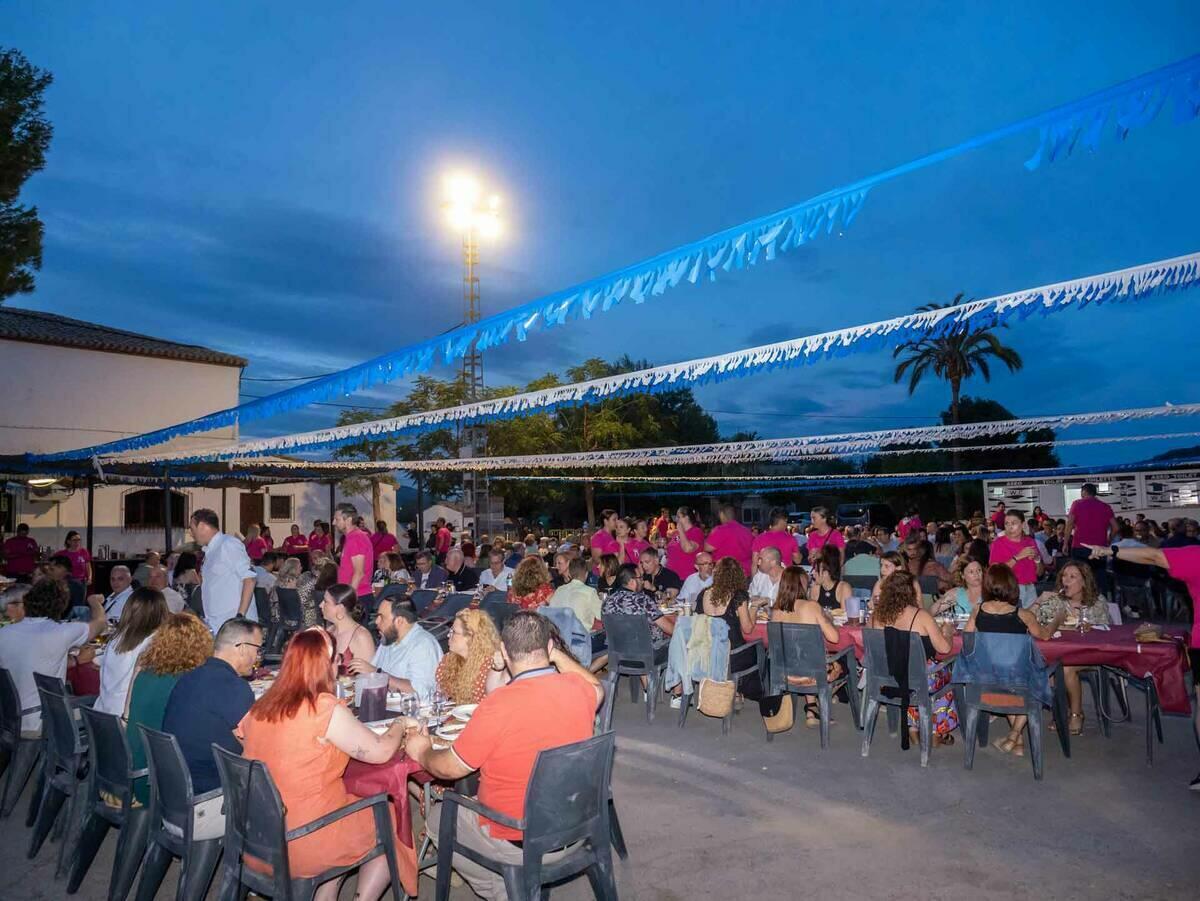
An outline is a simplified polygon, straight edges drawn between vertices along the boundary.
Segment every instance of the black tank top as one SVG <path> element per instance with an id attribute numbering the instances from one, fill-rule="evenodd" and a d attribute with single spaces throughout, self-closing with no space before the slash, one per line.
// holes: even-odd
<path id="1" fill-rule="evenodd" d="M 1028 630 L 1027 625 L 1019 618 L 1019 608 L 1014 608 L 1011 613 L 997 614 L 989 613 L 981 606 L 976 616 L 976 630 L 980 632 L 1015 634 L 1027 634 Z"/>
<path id="2" fill-rule="evenodd" d="M 818 586 L 819 595 L 817 601 L 822 608 L 831 609 L 837 609 L 840 605 L 837 600 L 836 596 L 837 584 L 833 588 L 827 589 L 819 585 Z"/>

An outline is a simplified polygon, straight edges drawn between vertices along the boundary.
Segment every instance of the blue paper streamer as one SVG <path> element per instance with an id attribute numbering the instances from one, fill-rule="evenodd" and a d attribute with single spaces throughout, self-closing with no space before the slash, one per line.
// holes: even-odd
<path id="1" fill-rule="evenodd" d="M 999 325 L 1013 318 L 1023 319 L 1036 310 L 1043 316 L 1100 303 L 1124 302 L 1189 288 L 1200 282 L 1200 253 L 971 302 L 941 311 L 919 313 L 723 355 L 648 369 L 588 382 L 499 398 L 475 404 L 246 443 L 204 453 L 155 457 L 152 461 L 182 463 L 221 460 L 327 448 L 403 434 L 413 435 L 459 425 L 478 424 L 607 400 L 635 393 L 650 394 L 687 388 L 780 368 L 806 365 L 824 359 L 881 348 L 917 338 L 949 334 L 984 324 Z"/>
<path id="2" fill-rule="evenodd" d="M 344 396 L 430 369 L 436 360 L 449 364 L 464 355 L 474 343 L 481 351 L 506 343 L 513 335 L 523 342 L 531 330 L 562 325 L 571 317 L 589 318 L 597 312 L 606 312 L 626 298 L 641 304 L 648 296 L 658 296 L 685 280 L 695 285 L 706 274 L 713 281 L 719 272 L 774 259 L 777 254 L 851 225 L 872 187 L 1014 135 L 1038 128 L 1040 136 L 1037 151 L 1025 164 L 1029 170 L 1071 153 L 1078 143 L 1095 150 L 1111 117 L 1116 136 L 1123 139 L 1131 129 L 1147 125 L 1169 101 L 1174 107 L 1173 122 L 1182 123 L 1200 116 L 1200 53 L 1083 98 L 986 133 L 771 214 L 750 221 L 429 340 L 402 348 L 323 378 L 167 428 L 95 446 L 33 457 L 45 461 L 109 455 L 155 446 L 182 436 L 264 419 L 337 396 Z"/>

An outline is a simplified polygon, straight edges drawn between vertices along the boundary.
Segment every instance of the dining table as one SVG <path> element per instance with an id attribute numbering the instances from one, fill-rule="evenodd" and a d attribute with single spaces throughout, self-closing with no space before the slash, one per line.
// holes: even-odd
<path id="1" fill-rule="evenodd" d="M 1123 624 L 1100 628 L 1093 627 L 1085 632 L 1069 628 L 1060 629 L 1051 639 L 1034 641 L 1047 665 L 1090 666 L 1106 665 L 1118 668 L 1140 678 L 1152 678 L 1162 711 L 1167 714 L 1190 715 L 1192 710 L 1186 679 L 1188 670 L 1187 633 L 1181 629 L 1164 629 L 1161 640 L 1139 642 L 1135 635 L 1137 624 Z M 856 657 L 861 661 L 864 653 L 863 630 L 867 627 L 854 621 L 838 625 L 839 637 L 837 642 L 826 642 L 831 651 L 853 648 Z M 746 637 L 747 641 L 760 640 L 767 646 L 767 624 L 760 621 Z M 952 654 L 961 652 L 963 634 L 960 628 L 954 636 Z"/>

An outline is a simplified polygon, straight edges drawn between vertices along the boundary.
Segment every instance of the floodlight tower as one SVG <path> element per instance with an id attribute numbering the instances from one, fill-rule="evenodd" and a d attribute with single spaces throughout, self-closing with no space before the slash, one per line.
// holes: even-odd
<path id="1" fill-rule="evenodd" d="M 486 199 L 477 180 L 467 175 L 457 174 L 446 178 L 444 207 L 448 224 L 461 235 L 463 270 L 463 315 L 465 325 L 480 321 L 479 248 L 481 238 L 495 238 L 500 232 L 499 197 L 492 195 Z M 463 479 L 464 516 L 470 514 L 474 520 L 476 538 L 485 533 L 494 534 L 495 529 L 490 520 L 490 503 L 487 477 L 465 471 Z M 480 400 L 484 384 L 482 354 L 473 340 L 463 359 L 461 375 L 466 403 Z M 459 452 L 461 457 L 476 456 L 486 451 L 486 430 L 480 426 L 466 426 L 460 431 Z"/>

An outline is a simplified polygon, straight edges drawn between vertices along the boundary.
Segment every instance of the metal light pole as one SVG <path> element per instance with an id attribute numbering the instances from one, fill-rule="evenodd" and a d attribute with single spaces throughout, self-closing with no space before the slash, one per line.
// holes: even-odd
<path id="1" fill-rule="evenodd" d="M 476 180 L 463 176 L 457 176 L 446 180 L 446 201 L 444 205 L 450 225 L 462 234 L 463 290 L 463 317 L 466 324 L 477 323 L 481 317 L 478 269 L 480 237 L 493 237 L 499 232 L 498 197 L 492 196 L 484 203 L 481 190 Z M 464 515 L 469 514 L 474 522 L 475 536 L 495 531 L 491 522 L 488 479 L 486 475 L 466 471 L 463 476 Z M 466 403 L 480 400 L 484 383 L 482 355 L 473 341 L 463 359 L 461 375 Z M 473 457 L 486 451 L 486 429 L 480 426 L 465 426 L 459 432 L 459 457 Z"/>

